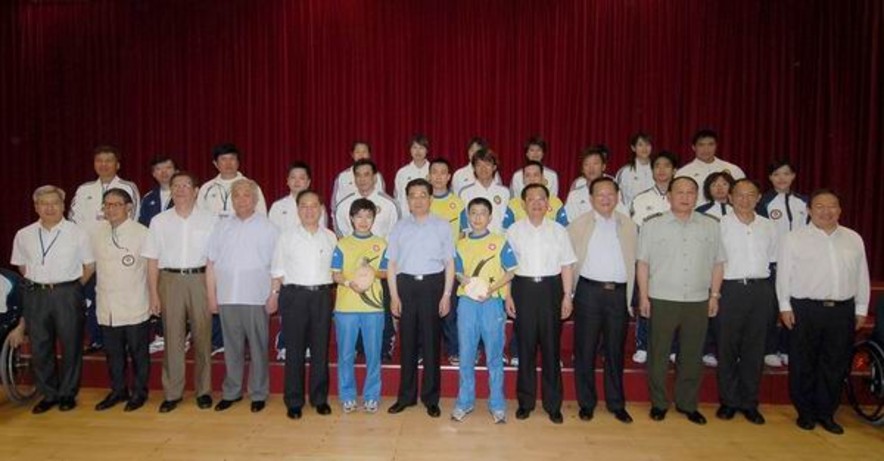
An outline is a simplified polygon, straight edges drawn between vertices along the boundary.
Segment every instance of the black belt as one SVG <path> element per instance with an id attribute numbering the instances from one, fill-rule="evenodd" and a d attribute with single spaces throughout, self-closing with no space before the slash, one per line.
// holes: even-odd
<path id="1" fill-rule="evenodd" d="M 611 291 L 621 288 L 625 288 L 626 283 L 614 282 L 607 282 L 597 281 L 580 276 L 580 282 L 586 283 L 606 290 Z"/>
<path id="2" fill-rule="evenodd" d="M 34 282 L 30 280 L 25 279 L 23 283 L 26 288 L 32 290 L 53 290 L 57 288 L 61 288 L 71 286 L 75 284 L 79 284 L 79 280 L 73 280 L 64 282 L 54 283 L 49 283 L 47 284 Z"/>
<path id="3" fill-rule="evenodd" d="M 556 280 L 560 278 L 560 274 L 549 276 L 539 276 L 535 277 L 533 276 L 515 276 L 515 278 L 525 281 L 529 281 L 535 283 L 540 283 L 552 281 Z"/>
<path id="4" fill-rule="evenodd" d="M 299 290 L 303 290 L 316 292 L 329 290 L 333 288 L 335 284 L 310 285 L 288 284 L 282 286 L 283 288 L 287 288 Z"/>
<path id="5" fill-rule="evenodd" d="M 207 272 L 205 266 L 200 267 L 192 268 L 164 268 L 160 270 L 171 273 L 180 274 L 199 274 Z"/>
<path id="6" fill-rule="evenodd" d="M 824 307 L 835 307 L 839 305 L 853 304 L 853 298 L 849 298 L 851 299 L 838 301 L 839 300 L 810 300 L 810 301 L 821 304 Z"/>
<path id="7" fill-rule="evenodd" d="M 767 278 L 744 278 L 740 279 L 727 279 L 723 281 L 729 283 L 734 283 L 744 285 L 748 285 L 766 282 L 770 279 Z"/>
<path id="8" fill-rule="evenodd" d="M 440 273 L 428 274 L 411 274 L 401 273 L 396 275 L 403 276 L 411 280 L 418 281 L 422 281 L 427 280 L 434 277 L 440 277 L 444 275 L 441 271 Z"/>

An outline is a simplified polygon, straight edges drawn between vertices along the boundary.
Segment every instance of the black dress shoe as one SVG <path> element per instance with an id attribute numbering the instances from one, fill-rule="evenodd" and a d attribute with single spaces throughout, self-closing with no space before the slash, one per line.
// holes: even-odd
<path id="1" fill-rule="evenodd" d="M 830 418 L 825 418 L 817 420 L 821 427 L 828 432 L 833 434 L 840 435 L 844 433 L 843 427 Z"/>
<path id="2" fill-rule="evenodd" d="M 721 405 L 716 412 L 716 417 L 723 420 L 729 420 L 733 419 L 736 413 L 736 408 L 725 405 Z"/>
<path id="3" fill-rule="evenodd" d="M 556 411 L 549 413 L 549 419 L 552 423 L 557 424 L 562 424 L 564 420 L 561 411 Z"/>
<path id="4" fill-rule="evenodd" d="M 92 354 L 100 351 L 104 349 L 104 348 L 103 344 L 97 343 L 92 343 L 90 344 L 84 348 L 83 353 L 86 354 Z"/>
<path id="5" fill-rule="evenodd" d="M 389 415 L 390 414 L 396 414 L 400 413 L 412 405 L 404 404 L 397 401 L 397 402 L 392 405 L 388 410 Z"/>
<path id="6" fill-rule="evenodd" d="M 124 412 L 131 412 L 136 410 L 142 407 L 146 403 L 146 398 L 142 397 L 134 397 L 129 400 L 126 404 L 124 408 Z"/>
<path id="7" fill-rule="evenodd" d="M 808 430 L 809 431 L 814 429 L 816 424 L 812 419 L 804 417 L 799 416 L 796 421 L 796 425 L 800 428 L 804 430 Z"/>
<path id="8" fill-rule="evenodd" d="M 238 402 L 242 400 L 242 396 L 238 398 L 229 400 L 227 399 L 222 399 L 218 402 L 214 408 L 215 411 L 224 411 L 230 408 L 233 404 Z"/>
<path id="9" fill-rule="evenodd" d="M 580 408 L 579 412 L 578 413 L 579 419 L 583 421 L 588 421 L 592 420 L 594 415 L 594 411 L 593 409 L 585 408 Z"/>
<path id="10" fill-rule="evenodd" d="M 199 409 L 209 409 L 212 405 L 212 398 L 210 394 L 206 394 L 197 397 L 196 402 Z"/>
<path id="11" fill-rule="evenodd" d="M 765 424 L 765 419 L 761 413 L 756 409 L 750 409 L 748 410 L 743 410 L 743 413 L 746 419 L 750 422 L 757 425 L 761 425 Z"/>
<path id="12" fill-rule="evenodd" d="M 43 399 L 35 405 L 32 409 L 32 414 L 41 414 L 46 412 L 58 404 L 59 403 L 53 400 Z"/>
<path id="13" fill-rule="evenodd" d="M 438 405 L 436 404 L 428 404 L 430 405 L 426 405 L 426 409 L 427 415 L 433 418 L 437 418 L 441 415 L 441 411 Z"/>
<path id="14" fill-rule="evenodd" d="M 108 394 L 104 399 L 95 405 L 95 411 L 103 411 L 109 409 L 113 407 L 119 403 L 128 400 L 128 395 L 113 392 Z"/>
<path id="15" fill-rule="evenodd" d="M 253 401 L 251 404 L 251 411 L 252 413 L 256 413 L 262 411 L 265 407 L 265 401 Z"/>
<path id="16" fill-rule="evenodd" d="M 629 413 L 624 409 L 620 409 L 613 412 L 616 419 L 621 422 L 628 424 L 633 422 L 633 419 Z"/>
<path id="17" fill-rule="evenodd" d="M 530 415 L 531 414 L 531 410 L 525 408 L 519 407 L 515 413 L 516 419 L 523 420 L 527 419 Z"/>
<path id="18" fill-rule="evenodd" d="M 687 419 L 693 423 L 699 425 L 705 425 L 707 422 L 706 418 L 697 410 L 692 411 L 688 411 L 676 408 L 679 413 L 686 415 Z"/>
<path id="19" fill-rule="evenodd" d="M 174 400 L 164 400 L 161 404 L 159 408 L 159 413 L 167 413 L 172 411 L 176 409 L 178 405 L 181 401 L 181 399 L 176 399 Z"/>
<path id="20" fill-rule="evenodd" d="M 58 407 L 60 411 L 65 412 L 73 410 L 77 406 L 76 401 L 73 397 L 63 398 L 59 399 Z"/>
<path id="21" fill-rule="evenodd" d="M 326 402 L 322 404 L 316 406 L 316 410 L 319 415 L 328 415 L 332 413 L 331 407 Z"/>
<path id="22" fill-rule="evenodd" d="M 668 409 L 663 409 L 655 407 L 652 407 L 649 414 L 651 419 L 655 421 L 660 421 L 664 420 Z"/>
<path id="23" fill-rule="evenodd" d="M 301 419 L 302 415 L 302 411 L 300 407 L 290 407 L 287 411 L 287 417 L 290 419 L 296 420 Z"/>

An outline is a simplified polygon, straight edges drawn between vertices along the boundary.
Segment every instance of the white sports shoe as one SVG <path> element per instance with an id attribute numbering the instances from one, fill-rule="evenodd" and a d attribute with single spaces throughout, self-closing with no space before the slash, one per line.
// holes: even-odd
<path id="1" fill-rule="evenodd" d="M 285 361 L 286 359 L 286 348 L 282 348 L 277 350 L 276 359 L 278 361 Z"/>
<path id="2" fill-rule="evenodd" d="M 702 358 L 703 364 L 708 367 L 713 367 L 713 368 L 718 366 L 718 362 L 716 357 L 712 354 L 705 354 Z"/>
<path id="3" fill-rule="evenodd" d="M 378 410 L 379 405 L 378 401 L 373 400 L 369 400 L 364 402 L 363 406 L 363 410 L 367 413 L 376 413 Z"/>
<path id="4" fill-rule="evenodd" d="M 494 411 L 492 413 L 491 412 L 494 424 L 505 424 L 506 422 L 506 413 L 503 411 Z"/>
<path id="5" fill-rule="evenodd" d="M 677 356 L 675 353 L 671 353 L 669 356 L 669 361 L 674 364 L 675 364 L 677 360 Z"/>
<path id="6" fill-rule="evenodd" d="M 519 357 L 517 356 L 513 356 L 515 357 L 510 358 L 509 365 L 514 367 L 518 367 L 519 363 Z"/>
<path id="7" fill-rule="evenodd" d="M 766 366 L 773 367 L 782 367 L 783 363 L 779 355 L 775 354 L 768 354 L 764 356 L 764 362 Z"/>
<path id="8" fill-rule="evenodd" d="M 345 401 L 342 405 L 343 409 L 343 413 L 347 414 L 356 411 L 357 407 L 357 402 L 355 401 Z"/>
<path id="9" fill-rule="evenodd" d="M 451 414 L 451 418 L 453 421 L 460 422 L 464 421 L 467 415 L 473 411 L 472 409 L 466 410 L 456 407 Z"/>
<path id="10" fill-rule="evenodd" d="M 778 354 L 783 364 L 783 366 L 788 366 L 789 362 L 789 356 L 788 354 L 780 353 Z"/>
<path id="11" fill-rule="evenodd" d="M 642 364 L 646 363 L 647 359 L 647 351 L 643 350 L 638 350 L 633 354 L 632 358 L 633 362 L 637 363 Z"/>
<path id="12" fill-rule="evenodd" d="M 151 354 L 164 351 L 164 337 L 157 335 L 154 339 L 149 346 L 149 353 Z"/>

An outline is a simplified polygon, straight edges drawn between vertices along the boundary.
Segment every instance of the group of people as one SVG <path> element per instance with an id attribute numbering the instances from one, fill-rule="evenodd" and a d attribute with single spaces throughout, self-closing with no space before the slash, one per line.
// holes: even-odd
<path id="1" fill-rule="evenodd" d="M 589 147 L 579 156 L 580 175 L 560 200 L 558 174 L 542 163 L 548 144 L 537 136 L 526 141 L 524 165 L 514 175 L 509 188 L 502 185 L 497 156 L 480 137 L 469 140 L 467 165 L 455 172 L 445 158 L 429 158 L 429 140 L 420 134 L 408 142 L 412 161 L 398 171 L 390 197 L 365 141 L 352 144 L 352 165 L 337 176 L 329 207 L 311 186 L 311 169 L 303 162 L 292 163 L 285 176 L 290 193 L 267 208 L 261 188 L 238 170 L 242 153 L 234 144 L 217 145 L 212 154 L 219 176 L 203 184 L 167 157 L 157 157 L 150 166 L 158 185 L 141 199 L 135 184 L 119 179 L 120 153 L 109 145 L 94 150 L 96 180 L 79 187 L 65 220 L 65 192 L 56 186 L 41 186 L 32 193 L 38 220 L 16 233 L 11 261 L 23 275 L 24 318 L 16 332 L 30 335 L 37 386 L 43 397 L 32 412 L 75 408 L 81 368 L 84 321 L 94 317 L 107 357 L 112 390 L 95 408 L 102 411 L 124 402 L 126 412 L 141 408 L 147 399 L 152 315 L 161 319 L 164 348 L 160 413 L 174 411 L 184 396 L 186 350 L 193 345 L 195 400 L 200 409 L 212 407 L 211 354 L 223 344 L 226 373 L 217 412 L 242 401 L 247 347 L 249 360 L 248 395 L 253 413 L 263 410 L 269 391 L 269 317 L 279 311 L 282 323 L 278 347 L 284 350 L 287 417 L 298 420 L 307 401 L 321 416 L 333 412 L 329 403 L 329 335 L 334 322 L 341 408 L 345 414 L 360 409 L 354 364 L 358 350 L 366 361 L 361 410 L 376 413 L 381 399 L 381 362 L 391 359 L 398 326 L 401 368 L 397 399 L 387 412 L 396 414 L 421 401 L 430 417 L 439 417 L 441 347 L 460 372 L 458 396 L 450 418 L 462 422 L 475 408 L 475 365 L 484 351 L 490 390 L 488 409 L 494 423 L 507 422 L 503 364 L 518 366 L 516 419 L 527 419 L 535 409 L 539 349 L 542 408 L 553 423 L 563 423 L 560 337 L 563 319 L 573 318 L 575 380 L 580 420 L 592 420 L 597 403 L 595 368 L 597 354 L 603 354 L 605 407 L 620 422 L 632 423 L 622 386 L 628 319 L 638 316 L 636 362 L 647 362 L 652 420 L 663 420 L 671 403 L 665 384 L 670 360 L 676 362 L 675 408 L 693 423 L 706 424 L 697 404 L 704 363 L 716 365 L 720 403 L 716 416 L 727 421 L 740 412 L 753 424 L 766 422 L 757 405 L 763 365 L 788 364 L 790 393 L 801 428 L 844 432 L 834 420 L 842 379 L 847 371 L 854 330 L 864 323 L 870 295 L 868 266 L 861 236 L 840 224 L 839 196 L 822 188 L 806 200 L 791 189 L 797 168 L 787 160 L 774 161 L 768 173 L 773 189 L 766 193 L 737 166 L 717 158 L 717 133 L 701 129 L 691 140 L 695 158 L 683 167 L 671 152 L 652 153 L 652 138 L 640 132 L 630 139 L 631 160 L 613 176 L 605 174 L 609 151 L 603 144 Z M 94 316 L 83 316 L 84 289 L 91 279 L 95 284 Z M 507 347 L 505 322 L 513 318 L 513 336 Z M 55 362 L 55 340 L 61 344 L 61 361 Z"/>

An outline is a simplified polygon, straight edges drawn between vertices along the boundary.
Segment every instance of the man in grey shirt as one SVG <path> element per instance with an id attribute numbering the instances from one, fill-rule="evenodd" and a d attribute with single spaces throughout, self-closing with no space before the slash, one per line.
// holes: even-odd
<path id="1" fill-rule="evenodd" d="M 658 421 L 664 419 L 669 405 L 666 389 L 667 361 L 673 334 L 678 329 L 681 347 L 677 363 L 677 378 L 675 388 L 676 409 L 695 424 L 706 424 L 706 419 L 697 409 L 698 395 L 702 374 L 702 350 L 708 324 L 707 318 L 717 315 L 725 256 L 717 219 L 694 212 L 699 186 L 690 177 L 678 177 L 670 183 L 668 193 L 671 210 L 648 218 L 642 228 L 639 238 L 636 275 L 640 298 L 639 307 L 642 316 L 650 318 L 651 333 L 648 364 L 649 388 L 652 402 L 651 419 Z"/>

